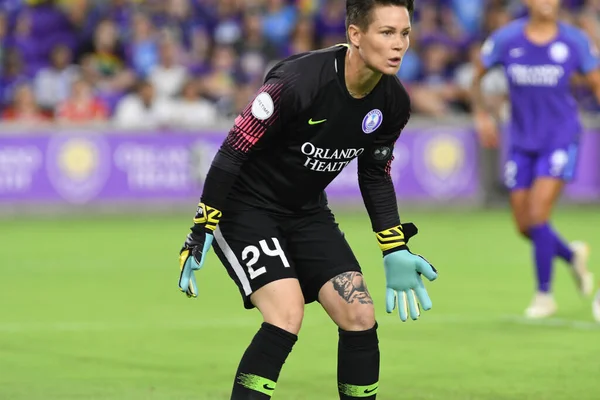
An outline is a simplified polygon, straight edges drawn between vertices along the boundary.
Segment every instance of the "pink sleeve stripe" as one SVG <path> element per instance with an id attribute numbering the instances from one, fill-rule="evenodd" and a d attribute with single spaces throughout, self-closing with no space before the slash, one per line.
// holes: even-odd
<path id="1" fill-rule="evenodd" d="M 281 99 L 284 85 L 280 82 L 275 84 L 265 84 L 258 92 L 258 94 L 265 92 L 271 96 L 274 106 L 273 114 L 267 120 L 260 120 L 255 117 L 252 112 L 252 102 L 244 110 L 235 120 L 235 125 L 228 135 L 227 142 L 233 149 L 246 153 L 256 144 L 265 133 L 279 118 L 281 104 Z"/>
<path id="2" fill-rule="evenodd" d="M 391 170 L 392 162 L 394 159 L 393 155 L 387 163 L 385 167 L 385 171 L 386 175 L 391 176 Z"/>

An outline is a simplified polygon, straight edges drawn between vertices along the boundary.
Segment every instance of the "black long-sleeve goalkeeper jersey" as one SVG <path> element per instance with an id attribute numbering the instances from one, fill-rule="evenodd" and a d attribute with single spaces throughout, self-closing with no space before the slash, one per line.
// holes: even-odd
<path id="1" fill-rule="evenodd" d="M 345 86 L 345 59 L 347 47 L 341 45 L 293 56 L 273 67 L 267 75 L 264 84 L 253 100 L 238 117 L 216 156 L 206 179 L 202 196 L 202 202 L 225 212 L 234 204 L 242 204 L 283 214 L 296 214 L 313 210 L 326 204 L 325 188 L 354 158 L 358 158 L 358 179 L 361 192 L 374 230 L 379 231 L 400 224 L 395 193 L 390 173 L 394 145 L 410 116 L 410 99 L 397 77 L 384 75 L 373 90 L 363 99 L 354 99 Z"/>

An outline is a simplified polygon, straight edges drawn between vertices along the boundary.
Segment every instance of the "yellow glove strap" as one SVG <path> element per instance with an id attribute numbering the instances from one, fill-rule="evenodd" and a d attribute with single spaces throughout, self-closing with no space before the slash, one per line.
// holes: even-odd
<path id="1" fill-rule="evenodd" d="M 207 229 L 214 231 L 219 221 L 222 216 L 222 212 L 215 208 L 208 206 L 203 203 L 199 203 L 198 206 L 197 212 L 193 220 L 194 224 L 204 224 Z"/>
<path id="2" fill-rule="evenodd" d="M 377 240 L 380 248 L 382 252 L 384 252 L 394 248 L 406 245 L 405 237 L 402 228 L 403 227 L 399 225 L 376 233 Z"/>

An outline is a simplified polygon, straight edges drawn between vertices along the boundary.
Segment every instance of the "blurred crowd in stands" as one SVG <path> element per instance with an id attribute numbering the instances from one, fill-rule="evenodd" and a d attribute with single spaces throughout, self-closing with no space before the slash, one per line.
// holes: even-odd
<path id="1" fill-rule="evenodd" d="M 0 0 L 0 123 L 77 125 L 108 122 L 120 128 L 151 129 L 166 127 L 200 127 L 214 125 L 215 121 L 235 116 L 261 84 L 267 69 L 279 60 L 292 54 L 345 42 L 345 0 Z M 469 111 L 468 91 L 472 72 L 471 62 L 477 55 L 482 42 L 489 33 L 526 12 L 520 0 L 416 0 L 410 51 L 405 56 L 399 76 L 411 93 L 415 113 L 433 117 Z M 600 0 L 563 0 L 564 18 L 584 29 L 593 40 L 600 45 Z M 506 84 L 501 71 L 493 71 L 483 85 L 489 94 L 503 98 L 506 92 Z M 576 90 L 582 107 L 589 110 L 599 110 L 592 97 L 580 86 Z"/>

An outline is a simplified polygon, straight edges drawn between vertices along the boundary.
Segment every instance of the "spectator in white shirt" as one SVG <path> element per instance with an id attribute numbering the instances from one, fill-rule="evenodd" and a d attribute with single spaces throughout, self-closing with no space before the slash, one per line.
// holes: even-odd
<path id="1" fill-rule="evenodd" d="M 177 43 L 172 39 L 166 38 L 161 41 L 159 51 L 159 64 L 155 66 L 151 69 L 148 77 L 149 81 L 153 84 L 158 97 L 174 97 L 180 92 L 187 77 L 187 70 L 182 64 L 178 62 L 178 55 L 179 49 Z"/>
<path id="2" fill-rule="evenodd" d="M 136 86 L 135 91 L 121 99 L 117 105 L 114 118 L 114 123 L 116 127 L 124 129 L 156 129 L 164 127 L 168 124 L 171 107 L 168 99 L 158 97 L 151 82 L 147 81 L 140 81 Z"/>
<path id="3" fill-rule="evenodd" d="M 78 78 L 80 74 L 79 68 L 72 63 L 72 54 L 70 48 L 64 45 L 58 45 L 52 49 L 50 56 L 50 66 L 43 68 L 35 75 L 34 85 L 35 95 L 39 105 L 45 109 L 52 110 L 59 104 L 66 100 L 69 96 L 72 85 Z"/>
<path id="4" fill-rule="evenodd" d="M 184 85 L 181 96 L 171 103 L 172 110 L 170 116 L 171 126 L 187 128 L 199 128 L 214 125 L 218 120 L 219 116 L 216 106 L 208 100 L 201 97 L 199 82 L 192 80 L 187 80 Z"/>

